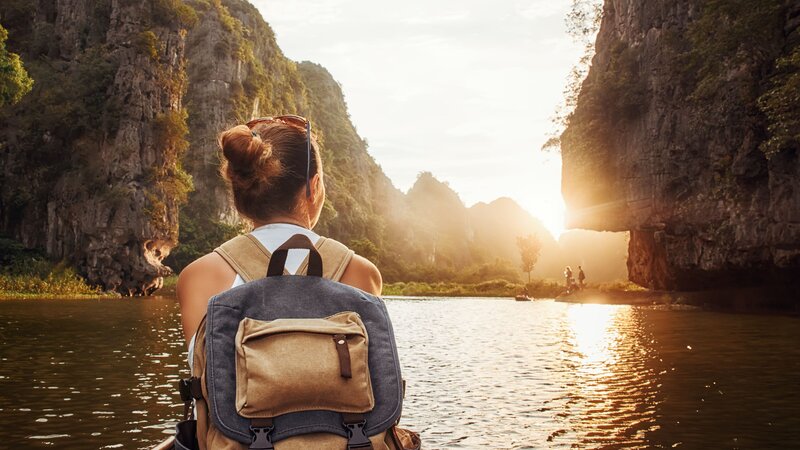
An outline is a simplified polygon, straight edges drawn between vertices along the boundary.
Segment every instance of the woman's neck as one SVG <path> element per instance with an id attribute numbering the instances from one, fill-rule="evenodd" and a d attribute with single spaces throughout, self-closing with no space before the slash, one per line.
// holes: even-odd
<path id="1" fill-rule="evenodd" d="M 258 228 L 264 226 L 272 224 L 289 224 L 298 226 L 303 228 L 310 229 L 309 225 L 303 223 L 299 220 L 295 218 L 288 216 L 280 216 L 278 217 L 274 217 L 267 221 L 253 221 L 254 228 Z"/>

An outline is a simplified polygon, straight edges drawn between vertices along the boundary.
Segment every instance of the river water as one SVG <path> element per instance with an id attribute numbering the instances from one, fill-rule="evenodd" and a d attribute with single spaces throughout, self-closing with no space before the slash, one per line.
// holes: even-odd
<path id="1" fill-rule="evenodd" d="M 395 326 L 407 390 L 403 423 L 422 434 L 425 449 L 644 448 L 797 448 L 800 442 L 800 320 L 791 317 L 740 315 L 693 311 L 670 311 L 627 306 L 563 304 L 552 301 L 520 302 L 498 299 L 387 299 L 387 304 Z M 186 376 L 185 351 L 175 299 L 154 298 L 135 300 L 48 300 L 0 301 L 0 448 L 146 448 L 166 436 L 183 410 L 173 386 L 180 376 Z"/>

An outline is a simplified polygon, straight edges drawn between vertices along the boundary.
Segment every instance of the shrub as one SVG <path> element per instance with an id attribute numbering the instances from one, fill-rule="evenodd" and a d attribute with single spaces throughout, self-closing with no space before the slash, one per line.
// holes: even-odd
<path id="1" fill-rule="evenodd" d="M 96 296 L 114 296 L 114 294 L 104 292 L 99 288 L 88 285 L 84 279 L 77 274 L 75 270 L 63 261 L 57 263 L 46 258 L 41 250 L 25 248 L 20 242 L 7 238 L 0 237 L 0 298 L 19 298 L 49 296 L 71 297 Z"/>
<path id="2" fill-rule="evenodd" d="M 758 99 L 758 106 L 768 119 L 768 126 L 769 138 L 761 144 L 760 148 L 769 156 L 788 148 L 800 148 L 800 94 L 800 46 L 797 46 L 789 56 L 778 59 L 776 66 L 776 73 L 771 79 L 771 88 Z"/>
<path id="3" fill-rule="evenodd" d="M 198 16 L 195 10 L 181 0 L 153 0 L 153 16 L 155 20 L 165 25 L 176 23 L 184 28 L 193 28 L 198 22 Z"/>
<path id="4" fill-rule="evenodd" d="M 159 49 L 158 51 L 159 41 L 154 32 L 148 30 L 138 34 L 134 42 L 138 49 L 149 56 L 154 60 L 158 61 Z"/>
<path id="5" fill-rule="evenodd" d="M 6 41 L 9 33 L 0 24 L 0 107 L 10 104 L 16 103 L 26 94 L 31 91 L 33 85 L 33 81 L 23 66 L 19 55 L 7 51 L 6 46 Z"/>

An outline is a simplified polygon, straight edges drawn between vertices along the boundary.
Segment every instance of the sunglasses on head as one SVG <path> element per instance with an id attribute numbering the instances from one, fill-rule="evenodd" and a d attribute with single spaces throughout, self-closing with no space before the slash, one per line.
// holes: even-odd
<path id="1" fill-rule="evenodd" d="M 311 125 L 309 120 L 301 116 L 295 115 L 279 115 L 281 116 L 257 118 L 246 123 L 246 126 L 252 130 L 256 125 L 267 123 L 274 123 L 276 122 L 283 123 L 305 129 L 307 134 L 307 157 L 306 180 L 306 196 L 311 197 L 310 182 L 310 171 L 311 149 Z"/>

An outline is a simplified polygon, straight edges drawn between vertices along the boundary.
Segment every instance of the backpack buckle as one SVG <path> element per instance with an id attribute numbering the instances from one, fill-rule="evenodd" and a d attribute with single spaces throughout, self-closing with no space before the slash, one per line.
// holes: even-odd
<path id="1" fill-rule="evenodd" d="M 197 400 L 202 398 L 202 392 L 200 378 L 196 377 L 193 377 L 179 380 L 178 388 L 181 399 L 184 403 L 184 421 L 193 418 L 193 411 L 192 404 L 193 400 Z"/>
<path id="2" fill-rule="evenodd" d="M 191 378 L 187 379 L 183 379 L 179 380 L 178 384 L 178 388 L 181 400 L 184 402 L 191 402 L 192 398 L 190 386 L 191 386 Z"/>
<path id="3" fill-rule="evenodd" d="M 346 427 L 348 437 L 347 450 L 358 450 L 367 449 L 372 450 L 373 448 L 371 442 L 364 432 L 364 428 L 366 424 L 366 420 L 361 420 L 356 422 L 344 422 L 344 426 Z"/>
<path id="4" fill-rule="evenodd" d="M 250 425 L 250 430 L 253 435 L 253 439 L 248 449 L 274 450 L 274 447 L 270 435 L 274 427 L 273 425 L 263 426 Z"/>
<path id="5" fill-rule="evenodd" d="M 179 380 L 178 385 L 180 397 L 185 402 L 193 399 L 197 400 L 203 398 L 202 391 L 201 381 L 199 377 L 191 377 L 189 378 Z"/>

